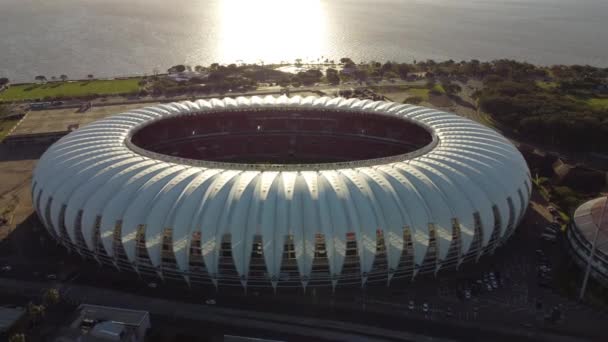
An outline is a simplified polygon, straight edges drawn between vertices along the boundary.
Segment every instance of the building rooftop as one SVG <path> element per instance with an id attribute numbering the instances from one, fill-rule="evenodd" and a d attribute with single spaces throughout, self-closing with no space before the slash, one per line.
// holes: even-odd
<path id="1" fill-rule="evenodd" d="M 68 327 L 64 329 L 55 340 L 57 342 L 72 341 L 76 340 L 84 342 L 113 341 L 138 341 L 143 340 L 144 334 L 150 325 L 148 312 L 144 311 L 132 310 L 120 308 L 83 304 L 77 309 L 74 317 Z"/>

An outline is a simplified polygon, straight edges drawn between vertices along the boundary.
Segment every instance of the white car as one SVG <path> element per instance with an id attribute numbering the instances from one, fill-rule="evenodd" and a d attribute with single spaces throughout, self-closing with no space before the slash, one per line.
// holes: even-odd
<path id="1" fill-rule="evenodd" d="M 556 240 L 556 236 L 553 234 L 551 234 L 543 233 L 541 236 L 542 239 L 546 241 L 553 242 Z"/>
<path id="2" fill-rule="evenodd" d="M 151 282 L 152 283 L 148 283 L 147 286 L 150 288 L 156 288 L 158 287 L 157 283 Z"/>
<path id="3" fill-rule="evenodd" d="M 54 274 L 49 274 L 48 276 L 47 274 L 47 279 L 52 280 L 56 280 L 57 278 L 58 277 Z"/>
<path id="4" fill-rule="evenodd" d="M 486 284 L 486 288 L 488 292 L 491 292 L 492 290 L 492 286 L 490 284 Z"/>
<path id="5" fill-rule="evenodd" d="M 415 307 L 414 302 L 413 300 L 410 300 L 408 304 L 408 309 L 412 311 L 413 311 Z"/>
<path id="6" fill-rule="evenodd" d="M 422 308 L 422 309 L 424 313 L 428 313 L 429 309 L 429 307 L 427 303 L 423 303 Z"/>
<path id="7" fill-rule="evenodd" d="M 206 299 L 205 302 L 205 304 L 210 305 L 215 305 L 216 303 L 217 302 L 213 299 Z"/>
<path id="8" fill-rule="evenodd" d="M 6 265 L 2 267 L 2 271 L 6 271 L 5 272 L 13 270 L 11 269 L 13 268 L 9 265 Z"/>

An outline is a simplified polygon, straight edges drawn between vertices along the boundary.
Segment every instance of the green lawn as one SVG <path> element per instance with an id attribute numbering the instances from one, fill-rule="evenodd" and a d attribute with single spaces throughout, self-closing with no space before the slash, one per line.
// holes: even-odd
<path id="1" fill-rule="evenodd" d="M 442 94 L 446 93 L 445 92 L 445 90 L 441 84 L 435 84 L 432 89 Z"/>
<path id="2" fill-rule="evenodd" d="M 0 143 L 12 128 L 16 124 L 19 122 L 19 119 L 7 119 L 9 120 L 4 119 L 0 119 Z"/>
<path id="3" fill-rule="evenodd" d="M 41 85 L 39 84 L 28 84 L 13 86 L 0 93 L 0 101 L 7 101 L 41 99 L 48 97 L 57 97 L 61 96 L 76 97 L 94 94 L 105 95 L 128 93 L 136 91 L 140 89 L 139 82 L 139 78 L 116 80 L 103 80 L 64 82 L 54 82 Z"/>
<path id="4" fill-rule="evenodd" d="M 407 93 L 413 96 L 419 97 L 423 99 L 423 101 L 428 101 L 429 97 L 429 89 L 425 88 L 409 88 L 408 90 L 407 88 Z"/>
<path id="5" fill-rule="evenodd" d="M 557 83 L 555 82 L 549 82 L 537 81 L 536 84 L 539 87 L 545 90 L 551 90 L 557 87 Z"/>
<path id="6" fill-rule="evenodd" d="M 608 98 L 591 98 L 587 100 L 586 99 L 586 103 L 592 107 L 596 108 L 597 109 L 608 109 Z"/>

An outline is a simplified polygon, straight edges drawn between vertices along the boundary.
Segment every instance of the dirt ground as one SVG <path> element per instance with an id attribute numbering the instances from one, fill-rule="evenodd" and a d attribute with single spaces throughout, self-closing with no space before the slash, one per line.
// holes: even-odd
<path id="1" fill-rule="evenodd" d="M 39 157 L 46 148 L 43 146 L 33 146 L 16 148 L 10 149 L 4 145 L 0 145 L 0 216 L 4 222 L 0 226 L 0 242 L 10 234 L 16 225 L 20 223 L 30 216 L 33 211 L 31 199 L 31 182 L 32 172 Z"/>
<path id="2" fill-rule="evenodd" d="M 132 109 L 141 108 L 154 105 L 156 103 L 143 104 L 138 104 L 101 106 L 95 106 L 84 112 L 78 112 L 78 108 L 53 109 L 45 110 L 29 111 L 11 134 L 11 136 L 43 133 L 68 131 L 70 127 L 76 128 L 81 127 L 93 121 L 112 115 L 128 111 Z"/>

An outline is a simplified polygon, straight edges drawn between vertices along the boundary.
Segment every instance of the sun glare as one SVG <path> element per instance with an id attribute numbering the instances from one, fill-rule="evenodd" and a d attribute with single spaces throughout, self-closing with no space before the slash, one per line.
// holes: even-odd
<path id="1" fill-rule="evenodd" d="M 287 61 L 292 62 L 298 58 L 305 60 L 320 58 L 326 42 L 326 18 L 321 0 L 223 0 L 220 9 L 222 26 L 218 43 L 221 60 L 237 62 L 274 62 Z"/>

